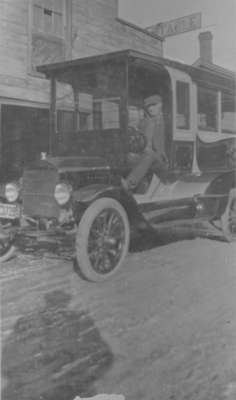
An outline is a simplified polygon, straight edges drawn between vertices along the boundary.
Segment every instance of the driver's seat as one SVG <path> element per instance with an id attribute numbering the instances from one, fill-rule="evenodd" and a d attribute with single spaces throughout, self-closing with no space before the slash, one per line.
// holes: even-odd
<path id="1" fill-rule="evenodd" d="M 137 203 L 154 202 L 160 200 L 166 199 L 170 199 L 176 185 L 178 181 L 176 178 L 174 180 L 167 182 L 164 183 L 155 173 L 153 173 L 152 178 L 147 189 L 145 193 L 139 193 L 135 191 L 133 192 L 134 197 L 137 202 Z"/>
<path id="2" fill-rule="evenodd" d="M 161 182 L 161 179 L 154 173 L 153 172 L 151 180 L 149 184 L 145 193 L 142 194 L 150 199 L 156 191 Z"/>
<path id="3" fill-rule="evenodd" d="M 138 203 L 149 202 L 154 196 L 158 189 L 159 185 L 161 185 L 161 181 L 159 177 L 155 174 L 152 174 L 152 176 L 151 180 L 148 185 L 145 192 L 139 190 L 139 187 L 137 187 L 137 190 L 134 190 L 133 194 L 135 198 Z"/>

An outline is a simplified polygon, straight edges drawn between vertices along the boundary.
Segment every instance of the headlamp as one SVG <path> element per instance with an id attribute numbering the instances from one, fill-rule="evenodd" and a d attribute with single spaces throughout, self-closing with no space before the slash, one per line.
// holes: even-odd
<path id="1" fill-rule="evenodd" d="M 14 202 L 18 199 L 20 190 L 18 185 L 15 183 L 7 183 L 5 187 L 5 196 L 8 202 Z"/>
<path id="2" fill-rule="evenodd" d="M 71 187 L 65 183 L 58 183 L 55 188 L 54 195 L 55 199 L 60 206 L 62 206 L 66 204 L 70 199 L 71 195 Z"/>

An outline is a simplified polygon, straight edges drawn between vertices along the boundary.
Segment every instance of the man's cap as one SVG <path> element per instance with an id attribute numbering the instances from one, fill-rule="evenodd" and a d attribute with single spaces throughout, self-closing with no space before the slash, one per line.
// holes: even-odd
<path id="1" fill-rule="evenodd" d="M 144 106 L 147 107 L 151 105 L 157 104 L 163 101 L 162 100 L 162 99 L 160 95 L 154 95 L 150 96 L 145 99 L 144 100 Z"/>

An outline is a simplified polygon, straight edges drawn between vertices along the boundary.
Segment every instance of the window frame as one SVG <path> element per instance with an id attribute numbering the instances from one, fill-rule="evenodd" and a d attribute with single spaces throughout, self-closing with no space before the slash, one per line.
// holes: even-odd
<path id="1" fill-rule="evenodd" d="M 42 6 L 42 7 L 35 5 L 35 4 L 37 0 L 31 0 L 31 10 L 32 16 L 31 25 L 32 23 L 31 29 L 33 34 L 39 35 L 45 37 L 52 38 L 56 40 L 64 41 L 66 38 L 66 0 L 62 0 L 62 9 L 60 15 L 62 15 L 63 27 L 61 36 L 57 34 L 55 29 L 51 32 L 46 32 L 45 27 L 45 20 L 43 15 L 42 14 L 43 24 L 43 28 L 41 29 L 36 29 L 35 25 L 34 24 L 34 7 L 37 7 L 42 9 L 42 13 L 44 10 L 52 11 L 52 20 L 53 28 L 56 28 L 55 27 L 55 14 L 60 12 L 56 12 L 53 8 L 53 11 L 51 8 Z"/>
<path id="2" fill-rule="evenodd" d="M 190 130 L 191 122 L 191 103 L 190 105 L 191 99 L 191 90 L 190 83 L 180 79 L 177 79 L 175 83 L 175 87 L 176 105 L 176 112 L 175 127 L 176 129 L 184 132 Z M 185 126 L 178 126 L 177 118 L 179 114 L 178 111 L 179 102 L 178 99 L 178 85 L 179 87 L 181 83 L 183 85 L 188 89 L 186 93 L 188 94 L 187 114 L 186 122 Z M 181 114 L 184 116 L 185 116 L 185 114 Z"/>
<path id="3" fill-rule="evenodd" d="M 221 132 L 221 108 L 220 104 L 221 92 L 216 88 L 210 88 L 206 85 L 207 86 L 201 85 L 197 85 L 197 130 L 203 134 L 205 133 L 216 134 Z M 201 128 L 199 125 L 198 116 L 200 115 L 199 110 L 199 92 L 201 89 L 210 92 L 214 92 L 216 96 L 216 110 L 217 114 L 216 117 L 216 128 L 211 130 L 212 129 L 207 129 L 210 127 L 206 127 L 206 129 Z"/>
<path id="4" fill-rule="evenodd" d="M 221 91 L 220 102 L 221 113 L 220 114 L 220 121 L 221 133 L 224 135 L 236 135 L 236 125 L 234 131 L 226 130 L 228 129 L 223 128 L 223 123 L 222 119 L 224 111 L 223 110 L 223 102 L 224 96 L 227 97 L 228 97 L 233 100 L 235 105 L 235 109 L 234 112 L 236 116 L 236 100 L 233 95 L 224 91 Z"/>
<path id="5" fill-rule="evenodd" d="M 61 44 L 62 50 L 63 59 L 71 58 L 72 48 L 71 36 L 72 16 L 72 0 L 63 0 L 63 11 L 64 15 L 63 20 L 63 37 L 56 36 L 52 33 L 38 31 L 34 29 L 33 18 L 33 14 L 34 0 L 29 0 L 28 7 L 28 42 L 27 57 L 28 61 L 27 66 L 27 73 L 32 76 L 40 78 L 44 78 L 44 75 L 36 71 L 33 65 L 32 58 L 33 53 L 33 49 L 32 45 L 33 37 L 44 40 L 47 40 L 53 43 Z"/>
<path id="6" fill-rule="evenodd" d="M 217 125 L 217 130 L 201 129 L 200 130 L 199 125 L 197 120 L 197 129 L 200 134 L 204 136 L 205 135 L 210 136 L 210 137 L 214 135 L 221 135 L 225 137 L 225 135 L 236 135 L 236 131 L 228 132 L 223 130 L 222 125 L 223 104 L 222 103 L 223 99 L 223 95 L 228 96 L 232 96 L 233 98 L 233 95 L 217 88 L 208 87 L 207 85 L 197 85 L 197 115 L 199 115 L 198 100 L 199 88 L 203 88 L 202 89 L 215 91 L 217 94 L 217 117 L 216 121 Z"/>

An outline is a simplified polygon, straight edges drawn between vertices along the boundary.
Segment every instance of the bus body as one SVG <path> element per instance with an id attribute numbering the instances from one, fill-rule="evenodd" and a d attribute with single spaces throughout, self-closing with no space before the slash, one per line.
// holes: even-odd
<path id="1" fill-rule="evenodd" d="M 55 237 L 57 243 L 69 235 L 75 239 L 76 258 L 85 277 L 95 281 L 105 279 L 114 273 L 122 264 L 129 247 L 130 233 L 136 230 L 145 228 L 158 229 L 164 224 L 172 224 L 184 220 L 192 221 L 201 219 L 208 221 L 217 226 L 227 240 L 234 240 L 236 236 L 236 131 L 235 78 L 234 74 L 218 68 L 194 67 L 168 59 L 155 57 L 130 50 L 122 51 L 37 67 L 50 81 L 50 145 L 49 154 L 42 154 L 41 159 L 25 169 L 18 183 L 9 182 L 0 189 L 0 260 L 8 259 L 14 247 L 29 239 L 32 247 L 33 239 Z M 162 97 L 165 132 L 165 147 L 169 168 L 164 180 L 159 176 L 155 168 L 151 168 L 144 180 L 133 192 L 122 186 L 122 181 L 137 163 L 145 147 L 145 137 L 141 127 L 145 117 L 144 100 L 148 97 L 157 94 Z"/>

